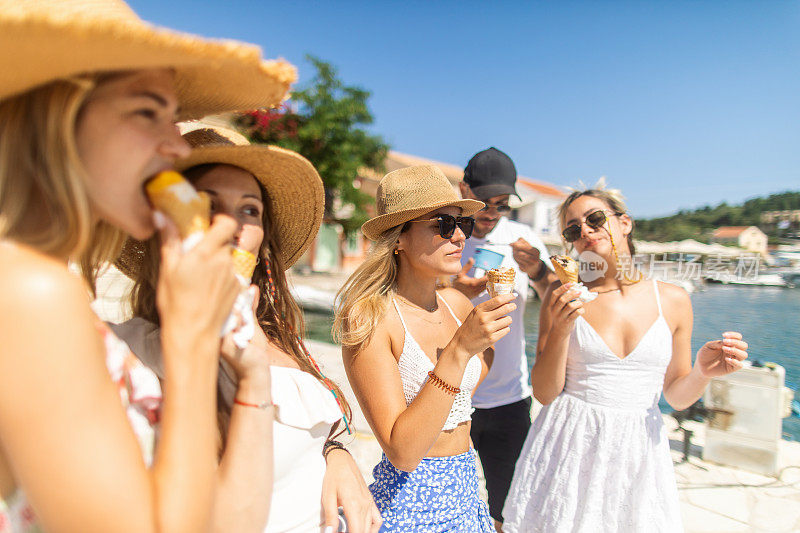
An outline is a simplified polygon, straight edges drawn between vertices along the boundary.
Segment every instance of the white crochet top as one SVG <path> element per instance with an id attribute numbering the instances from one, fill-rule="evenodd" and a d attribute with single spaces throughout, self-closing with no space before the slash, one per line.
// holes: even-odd
<path id="1" fill-rule="evenodd" d="M 410 405 L 425 384 L 428 380 L 428 372 L 434 369 L 434 364 L 431 360 L 423 351 L 411 334 L 394 299 L 393 303 L 404 328 L 404 344 L 398 363 L 406 404 Z M 456 396 L 442 430 L 450 430 L 455 428 L 461 423 L 470 420 L 473 410 L 471 400 L 472 391 L 476 387 L 480 377 L 482 365 L 479 358 L 475 354 L 469 360 L 459 387 L 460 391 Z M 461 323 L 445 300 L 437 295 L 460 327 Z"/>

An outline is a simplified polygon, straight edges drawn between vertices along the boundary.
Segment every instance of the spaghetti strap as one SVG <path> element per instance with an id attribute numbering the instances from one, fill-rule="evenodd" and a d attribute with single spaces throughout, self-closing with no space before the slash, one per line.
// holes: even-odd
<path id="1" fill-rule="evenodd" d="M 653 283 L 658 311 L 659 316 L 663 315 L 660 299 L 657 280 L 653 279 Z"/>
<path id="2" fill-rule="evenodd" d="M 461 325 L 461 322 L 457 317 L 450 306 L 446 301 L 445 298 L 440 296 L 437 291 L 436 295 L 444 304 L 450 313 L 451 315 L 459 326 Z"/>
<path id="3" fill-rule="evenodd" d="M 401 313 L 398 306 L 397 305 L 395 300 L 392 296 L 392 302 L 399 317 L 406 333 L 408 333 L 408 329 Z"/>

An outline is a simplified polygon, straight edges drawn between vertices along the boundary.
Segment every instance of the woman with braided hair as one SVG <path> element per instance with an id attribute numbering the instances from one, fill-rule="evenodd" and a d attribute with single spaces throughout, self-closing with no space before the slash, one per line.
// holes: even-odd
<path id="1" fill-rule="evenodd" d="M 339 532 L 338 506 L 343 506 L 349 532 L 366 533 L 377 531 L 381 519 L 362 477 L 350 454 L 334 438 L 349 429 L 350 409 L 337 386 L 323 375 L 302 341 L 303 315 L 290 293 L 284 273 L 313 242 L 320 225 L 324 202 L 322 182 L 312 164 L 297 153 L 271 146 L 252 145 L 239 133 L 223 128 L 200 127 L 182 135 L 192 148 L 191 154 L 177 162 L 176 167 L 201 192 L 209 196 L 212 214 L 230 216 L 239 224 L 232 243 L 257 258 L 251 288 L 254 297 L 255 337 L 243 351 L 223 342 L 223 361 L 219 368 L 217 409 L 219 446 L 219 485 L 215 507 L 215 531 L 260 532 Z M 117 265 L 135 281 L 130 301 L 135 318 L 113 327 L 139 358 L 161 375 L 158 315 L 155 311 L 159 258 L 157 242 L 129 240 Z"/>

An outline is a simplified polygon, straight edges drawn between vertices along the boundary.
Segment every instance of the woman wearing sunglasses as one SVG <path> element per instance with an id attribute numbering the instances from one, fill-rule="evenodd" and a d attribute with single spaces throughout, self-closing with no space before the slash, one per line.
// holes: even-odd
<path id="1" fill-rule="evenodd" d="M 629 263 L 634 251 L 632 236 L 633 225 L 618 191 L 606 190 L 602 183 L 593 189 L 572 192 L 558 209 L 564 238 L 580 254 L 581 260 L 602 267 L 582 275 L 583 281 L 598 297 L 582 304 L 571 284 L 554 283 L 546 293 L 540 313 L 540 335 L 531 380 L 535 397 L 544 405 L 528 434 L 504 509 L 504 532 L 600 531 L 629 532 L 673 532 L 682 530 L 680 509 L 667 437 L 658 404 L 661 393 L 676 410 L 685 409 L 701 397 L 710 378 L 738 371 L 747 355 L 747 346 L 738 332 L 724 332 L 722 338 L 705 343 L 697 353 L 693 366 L 691 354 L 692 309 L 688 293 L 673 284 L 644 280 L 642 274 L 622 264 Z"/>
<path id="2" fill-rule="evenodd" d="M 458 274 L 464 241 L 471 234 L 474 222 L 470 216 L 484 205 L 477 200 L 460 200 L 441 171 L 433 166 L 416 166 L 395 171 L 382 178 L 377 195 L 377 216 L 361 226 L 365 235 L 375 242 L 369 256 L 340 290 L 334 332 L 342 343 L 345 369 L 359 403 L 383 450 L 383 458 L 373 471 L 375 482 L 369 486 L 384 520 L 382 531 L 423 532 L 465 531 L 490 533 L 493 529 L 486 506 L 479 498 L 475 459 L 469 438 L 472 391 L 489 370 L 493 343 L 508 333 L 511 319 L 505 316 L 515 308 L 512 295 L 499 296 L 473 308 L 468 299 L 455 289 L 436 290 L 436 278 Z"/>

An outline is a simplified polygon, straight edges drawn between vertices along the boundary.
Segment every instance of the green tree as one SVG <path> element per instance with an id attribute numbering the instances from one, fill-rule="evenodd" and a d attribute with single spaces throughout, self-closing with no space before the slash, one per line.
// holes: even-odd
<path id="1" fill-rule="evenodd" d="M 358 228 L 368 218 L 364 206 L 373 199 L 354 187 L 354 181 L 360 170 L 368 168 L 382 174 L 389 147 L 380 136 L 370 134 L 363 128 L 374 121 L 367 104 L 371 92 L 359 87 L 345 85 L 338 77 L 336 69 L 330 64 L 309 54 L 306 58 L 316 70 L 316 75 L 306 84 L 292 92 L 290 101 L 276 109 L 255 111 L 238 116 L 236 122 L 255 143 L 273 144 L 298 152 L 311 161 L 320 174 L 325 187 L 325 220 L 339 222 L 348 232 Z"/>

